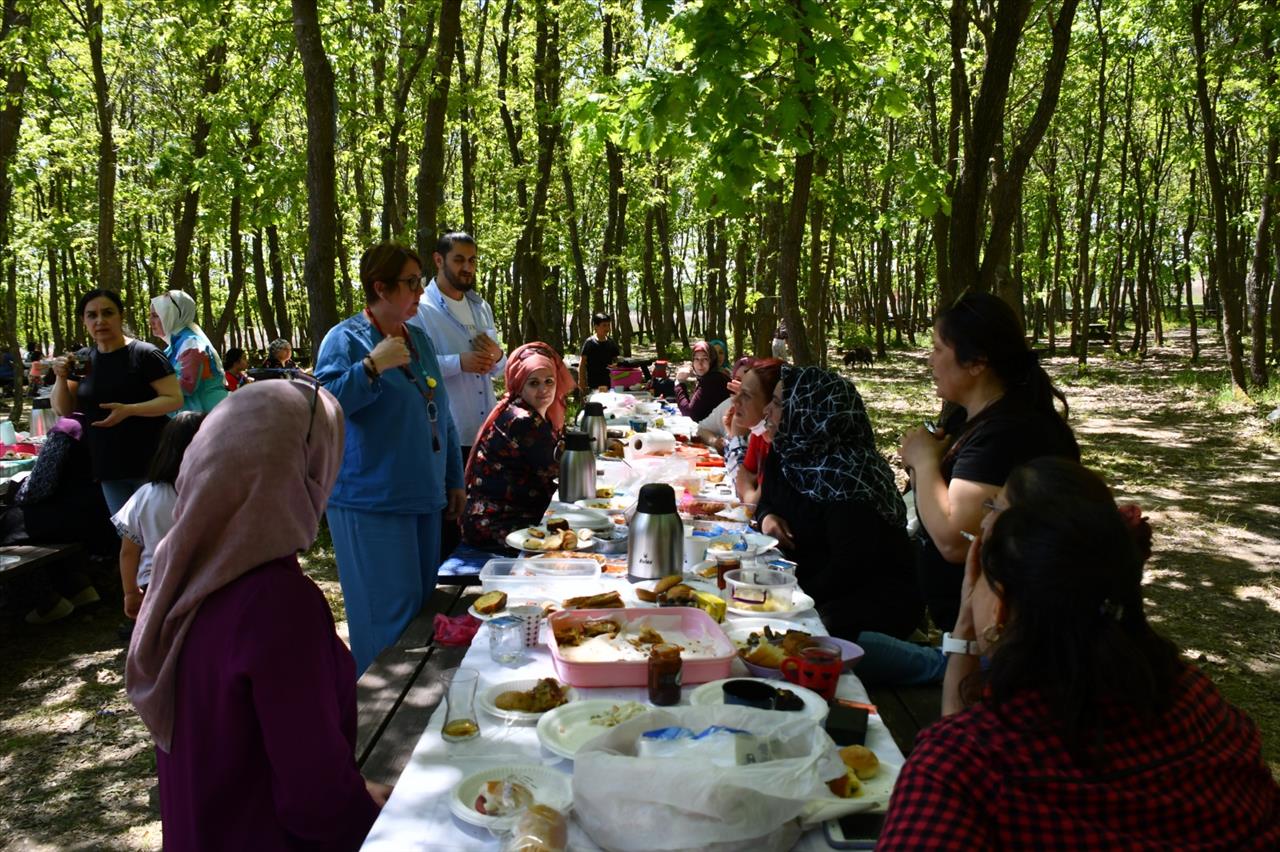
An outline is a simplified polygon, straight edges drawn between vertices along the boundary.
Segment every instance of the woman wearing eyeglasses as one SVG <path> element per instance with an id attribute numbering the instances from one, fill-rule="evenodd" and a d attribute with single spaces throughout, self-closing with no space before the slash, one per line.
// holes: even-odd
<path id="1" fill-rule="evenodd" d="M 903 436 L 900 455 L 911 476 L 918 515 L 922 525 L 921 578 L 932 621 L 945 632 L 953 627 L 960 602 L 960 590 L 968 544 L 963 534 L 976 532 L 983 515 L 983 502 L 992 499 L 1015 467 L 1039 456 L 1052 455 L 1079 460 L 1079 448 L 1066 419 L 1068 404 L 1027 345 L 1022 324 L 1010 306 L 994 294 L 968 293 L 938 315 L 933 332 L 933 350 L 929 358 L 938 396 L 955 409 L 936 434 L 923 427 Z M 1055 408 L 1055 400 L 1062 403 L 1062 415 Z"/>
<path id="2" fill-rule="evenodd" d="M 556 488 L 559 469 L 554 451 L 563 431 L 567 394 L 576 386 L 562 358 L 546 343 L 536 342 L 519 347 L 509 356 L 505 370 L 506 396 L 497 404 L 482 426 L 466 467 L 465 478 L 467 501 L 461 522 L 463 540 L 475 547 L 494 549 L 503 548 L 506 536 L 513 530 L 539 522 Z"/>
<path id="3" fill-rule="evenodd" d="M 465 502 L 458 438 L 435 350 L 426 334 L 405 322 L 415 316 L 423 287 L 421 260 L 412 250 L 391 241 L 369 247 L 361 258 L 360 275 L 367 307 L 329 331 L 319 349 L 314 376 L 340 401 L 348 427 L 342 466 L 326 514 L 334 543 L 358 677 L 384 648 L 394 644 L 434 589 L 438 567 L 442 518 L 457 519 Z"/>
<path id="4" fill-rule="evenodd" d="M 227 396 L 225 373 L 221 360 L 208 338 L 196 322 L 196 305 L 191 296 L 175 289 L 151 300 L 150 325 L 152 333 L 168 343 L 165 353 L 177 373 L 184 400 L 183 410 L 206 413 Z"/>

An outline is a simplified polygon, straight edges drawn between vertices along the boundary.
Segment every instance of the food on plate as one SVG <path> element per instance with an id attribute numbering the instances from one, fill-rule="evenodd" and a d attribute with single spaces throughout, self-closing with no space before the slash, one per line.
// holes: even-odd
<path id="1" fill-rule="evenodd" d="M 648 626 L 644 626 L 636 639 L 632 640 L 632 644 L 638 648 L 642 645 L 653 645 L 664 644 L 665 640 L 659 632 Z"/>
<path id="2" fill-rule="evenodd" d="M 585 553 L 580 551 L 554 550 L 549 549 L 535 558 L 542 559 L 592 559 L 604 566 L 606 559 L 603 555 L 595 553 Z"/>
<path id="3" fill-rule="evenodd" d="M 615 727 L 647 711 L 649 708 L 642 704 L 634 701 L 612 706 L 609 711 L 599 714 L 595 714 L 590 717 L 590 724 L 597 726 L 609 728 Z"/>
<path id="4" fill-rule="evenodd" d="M 728 504 L 720 501 L 704 500 L 694 500 L 681 507 L 683 512 L 693 515 L 695 519 L 701 519 L 716 520 L 719 513 L 729 508 Z"/>
<path id="5" fill-rule="evenodd" d="M 530 806 L 534 801 L 532 793 L 524 785 L 508 780 L 492 780 L 485 783 L 475 803 L 475 810 L 481 814 L 493 817 L 508 816 Z"/>
<path id="6" fill-rule="evenodd" d="M 840 749 L 840 757 L 848 767 L 853 770 L 860 780 L 868 780 L 876 775 L 879 769 L 879 760 L 875 753 L 864 745 L 851 745 Z"/>
<path id="7" fill-rule="evenodd" d="M 640 600 L 651 603 L 656 602 L 665 594 L 674 587 L 681 584 L 679 575 L 670 575 L 659 580 L 656 584 L 653 590 L 641 588 L 636 589 L 637 596 Z"/>
<path id="8" fill-rule="evenodd" d="M 545 526 L 549 533 L 568 531 L 570 528 L 569 522 L 563 518 L 553 516 L 547 519 Z"/>
<path id="9" fill-rule="evenodd" d="M 580 544 L 584 544 L 595 538 L 595 532 L 590 529 L 580 529 L 574 531 Z"/>
<path id="10" fill-rule="evenodd" d="M 826 783 L 834 795 L 841 798 L 852 798 L 860 794 L 862 789 L 862 781 L 872 778 L 878 771 L 879 761 L 874 752 L 864 746 L 854 745 L 840 749 L 840 756 L 846 767 L 845 775 Z"/>
<path id="11" fill-rule="evenodd" d="M 792 629 L 780 634 L 767 625 L 760 631 L 751 633 L 745 642 L 738 642 L 740 656 L 753 664 L 769 668 L 779 668 L 783 659 L 788 656 L 797 656 L 806 648 L 817 646 L 821 643 L 807 632 Z"/>
<path id="12" fill-rule="evenodd" d="M 525 532 L 526 536 L 523 543 L 523 548 L 527 550 L 557 551 L 562 547 L 563 537 L 561 533 L 549 533 L 539 529 L 533 528 Z"/>
<path id="13" fill-rule="evenodd" d="M 605 593 L 569 598 L 563 601 L 563 608 L 567 610 L 580 609 L 624 608 L 625 604 L 617 590 Z"/>
<path id="14" fill-rule="evenodd" d="M 567 529 L 560 532 L 562 539 L 561 545 L 564 549 L 571 550 L 576 550 L 579 544 L 579 537 L 572 529 Z"/>
<path id="15" fill-rule="evenodd" d="M 503 610 L 506 606 L 508 598 L 507 593 L 500 591 L 493 591 L 481 595 L 473 604 L 475 611 L 484 615 L 489 615 Z"/>
<path id="16" fill-rule="evenodd" d="M 607 499 L 614 496 L 613 488 L 608 486 L 597 486 L 596 493 L 597 498 Z"/>
<path id="17" fill-rule="evenodd" d="M 626 454 L 625 445 L 622 440 L 610 438 L 608 442 L 606 449 L 603 455 L 608 458 L 624 459 Z M 597 487 L 597 495 L 600 496 L 600 489 Z"/>
<path id="18" fill-rule="evenodd" d="M 533 688 L 523 691 L 511 690 L 500 693 L 494 700 L 495 707 L 502 710 L 542 713 L 567 703 L 568 698 L 561 684 L 555 678 L 542 678 Z"/>
<path id="19" fill-rule="evenodd" d="M 784 688 L 776 688 L 776 694 L 774 700 L 774 709 L 780 711 L 803 711 L 806 705 L 804 701 L 799 695 L 792 691 Z"/>
<path id="20" fill-rule="evenodd" d="M 587 619 L 581 623 L 581 627 L 583 634 L 586 638 L 603 635 L 615 636 L 622 630 L 622 626 L 617 621 L 607 618 L 597 618 L 593 619 Z"/>
<path id="21" fill-rule="evenodd" d="M 722 623 L 726 615 L 726 602 L 717 595 L 707 592 L 695 590 L 695 605 L 704 611 L 718 623 Z"/>
<path id="22" fill-rule="evenodd" d="M 614 620 L 605 618 L 586 619 L 581 624 L 569 624 L 561 623 L 553 626 L 553 632 L 557 645 L 562 648 L 579 646 L 584 640 L 599 636 L 615 637 L 622 630 L 622 626 Z"/>
<path id="23" fill-rule="evenodd" d="M 628 572 L 628 564 L 624 561 L 606 561 L 602 561 L 602 573 L 606 575 L 625 576 Z M 600 554 L 592 554 L 598 556 Z"/>
<path id="24" fill-rule="evenodd" d="M 567 821 L 563 815 L 554 809 L 542 804 L 533 804 L 517 821 L 513 829 L 511 851 L 516 852 L 561 852 L 568 848 L 568 834 Z"/>
<path id="25" fill-rule="evenodd" d="M 530 529 L 526 532 L 528 536 L 538 539 L 545 539 L 547 535 L 547 531 L 535 527 Z"/>
<path id="26" fill-rule="evenodd" d="M 731 551 L 735 549 L 735 543 L 731 540 L 720 540 L 712 541 L 708 546 L 708 550 L 715 551 Z"/>
<path id="27" fill-rule="evenodd" d="M 766 643 L 762 643 L 746 653 L 739 652 L 745 660 L 759 666 L 767 668 L 780 668 L 787 655 L 779 646 Z"/>

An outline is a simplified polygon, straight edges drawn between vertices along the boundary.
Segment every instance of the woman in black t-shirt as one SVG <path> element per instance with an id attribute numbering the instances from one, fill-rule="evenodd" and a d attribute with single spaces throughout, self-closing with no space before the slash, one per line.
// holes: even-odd
<path id="1" fill-rule="evenodd" d="M 1014 467 L 1046 454 L 1079 460 L 1079 448 L 1066 419 L 1068 404 L 1026 344 L 1023 326 L 1008 303 L 990 294 L 968 293 L 938 316 L 933 333 L 933 350 L 929 358 L 938 396 L 957 408 L 935 434 L 922 427 L 903 436 L 900 453 L 912 479 L 922 531 L 919 563 L 923 587 L 934 624 L 949 631 L 956 618 L 968 544 L 962 533 L 978 531 L 987 501 L 993 499 Z M 1062 403 L 1062 415 L 1056 410 L 1055 399 Z"/>
<path id="2" fill-rule="evenodd" d="M 56 358 L 52 366 L 56 378 L 51 406 L 61 417 L 79 413 L 87 427 L 85 433 L 92 456 L 94 476 L 100 483 L 111 515 L 115 514 L 142 483 L 168 417 L 164 416 L 183 407 L 183 397 L 175 372 L 162 351 L 148 343 L 126 337 L 123 331 L 123 306 L 117 293 L 97 288 L 82 296 L 76 308 L 94 344 L 70 358 Z"/>

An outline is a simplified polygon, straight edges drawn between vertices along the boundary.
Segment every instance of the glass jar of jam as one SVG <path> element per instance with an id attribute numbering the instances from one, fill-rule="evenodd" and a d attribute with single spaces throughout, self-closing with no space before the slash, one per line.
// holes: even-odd
<path id="1" fill-rule="evenodd" d="M 742 565 L 740 553 L 732 550 L 708 550 L 714 561 L 717 575 L 717 588 L 722 591 L 726 589 L 725 575 L 728 571 L 741 569 Z"/>
<path id="2" fill-rule="evenodd" d="M 648 661 L 648 691 L 650 703 L 661 706 L 675 705 L 680 702 L 682 681 L 682 660 L 679 646 L 666 643 L 654 645 L 651 649 Z"/>

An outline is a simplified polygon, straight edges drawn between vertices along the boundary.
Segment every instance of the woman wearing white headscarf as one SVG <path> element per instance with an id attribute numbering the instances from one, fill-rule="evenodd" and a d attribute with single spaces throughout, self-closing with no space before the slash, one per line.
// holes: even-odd
<path id="1" fill-rule="evenodd" d="M 186 292 L 173 290 L 151 300 L 150 326 L 154 335 L 163 339 L 168 344 L 165 353 L 178 376 L 184 399 L 183 410 L 207 412 L 226 397 L 225 372 L 220 358 L 205 334 L 196 322 L 196 303 Z"/>

